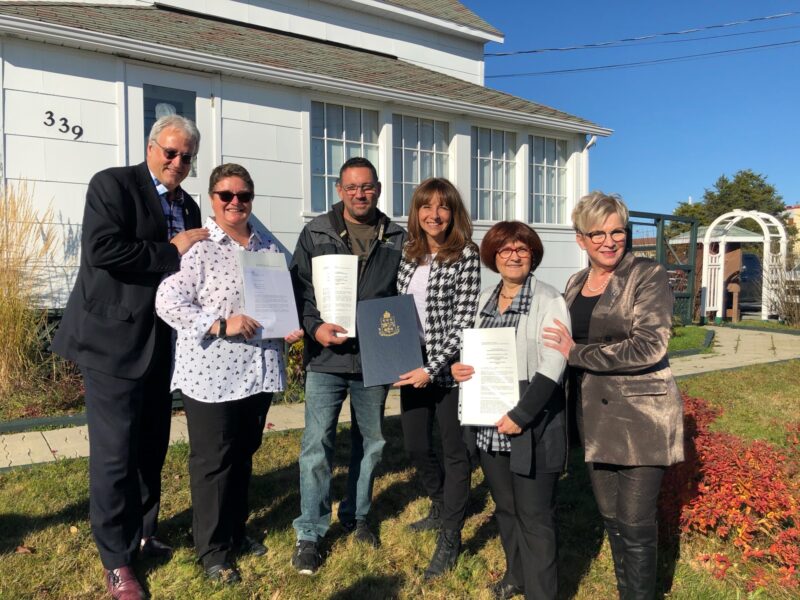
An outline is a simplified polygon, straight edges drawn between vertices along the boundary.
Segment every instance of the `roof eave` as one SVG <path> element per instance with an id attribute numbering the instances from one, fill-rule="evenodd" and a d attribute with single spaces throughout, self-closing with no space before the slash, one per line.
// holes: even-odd
<path id="1" fill-rule="evenodd" d="M 522 124 L 542 126 L 569 132 L 609 136 L 613 130 L 590 124 L 544 115 L 536 115 L 500 108 L 483 106 L 446 98 L 433 98 L 427 95 L 381 87 L 327 76 L 286 69 L 184 49 L 177 53 L 173 47 L 60 25 L 5 15 L 0 17 L 0 32 L 24 38 L 143 60 L 148 60 L 192 70 L 204 70 L 297 87 L 345 94 L 366 99 L 397 102 L 418 107 L 439 109 L 444 111 Z"/>
<path id="2" fill-rule="evenodd" d="M 432 29 L 443 31 L 483 43 L 492 42 L 503 43 L 504 35 L 494 28 L 490 31 L 467 26 L 443 19 L 438 18 L 374 0 L 321 0 L 328 3 L 343 6 L 349 6 L 354 3 L 360 5 L 364 11 L 385 16 L 389 14 L 394 20 L 410 23 Z"/>

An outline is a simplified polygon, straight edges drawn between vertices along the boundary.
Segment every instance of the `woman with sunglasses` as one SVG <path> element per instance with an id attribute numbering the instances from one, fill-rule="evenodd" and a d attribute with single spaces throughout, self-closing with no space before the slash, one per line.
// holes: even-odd
<path id="1" fill-rule="evenodd" d="M 245 168 L 236 164 L 223 164 L 212 171 L 208 187 L 214 216 L 206 220 L 210 238 L 196 244 L 182 257 L 180 270 L 163 280 L 157 292 L 156 309 L 159 316 L 177 331 L 177 340 L 171 388 L 182 392 L 190 442 L 189 468 L 193 510 L 193 534 L 196 551 L 208 579 L 233 584 L 241 579 L 234 562 L 237 554 L 264 555 L 267 549 L 260 542 L 247 536 L 245 526 L 248 516 L 248 488 L 252 470 L 252 457 L 261 444 L 267 413 L 274 393 L 285 389 L 285 377 L 283 353 L 284 341 L 292 343 L 302 338 L 302 330 L 297 330 L 284 339 L 262 339 L 257 335 L 260 323 L 242 312 L 243 298 L 241 275 L 236 256 L 239 252 L 280 252 L 275 241 L 249 223 L 254 195 L 253 181 Z"/>
<path id="2" fill-rule="evenodd" d="M 537 279 L 533 274 L 543 258 L 543 245 L 537 233 L 526 224 L 516 221 L 503 221 L 494 225 L 486 234 L 481 244 L 480 255 L 484 265 L 501 276 L 501 282 L 483 291 L 479 300 L 475 326 L 483 328 L 512 327 L 516 329 L 516 353 L 520 392 L 519 402 L 492 426 L 470 428 L 475 437 L 482 468 L 496 506 L 495 515 L 506 560 L 506 575 L 492 587 L 494 598 L 505 599 L 524 592 L 526 598 L 540 600 L 555 599 L 557 591 L 557 542 L 555 512 L 555 494 L 557 482 L 566 462 L 566 425 L 564 396 L 561 380 L 566 363 L 562 355 L 542 344 L 543 328 L 555 319 L 569 324 L 569 318 L 563 298 L 555 288 Z M 470 365 L 456 363 L 451 367 L 455 381 L 462 382 L 471 378 L 475 370 Z"/>
<path id="3" fill-rule="evenodd" d="M 424 575 L 426 579 L 437 576 L 455 565 L 460 548 L 461 533 L 469 495 L 471 466 L 458 417 L 458 388 L 450 374 L 450 366 L 458 356 L 461 330 L 472 327 L 480 286 L 480 266 L 477 246 L 471 241 L 472 225 L 459 193 L 452 183 L 443 178 L 431 178 L 422 182 L 413 193 L 408 221 L 408 241 L 405 246 L 398 274 L 398 294 L 413 294 L 419 317 L 419 335 L 425 361 L 424 366 L 402 375 L 395 387 L 401 388 L 401 417 L 406 451 L 419 474 L 425 491 L 431 501 L 430 512 L 426 517 L 409 525 L 412 531 L 439 530 L 436 548 Z M 441 463 L 434 450 L 433 433 L 434 421 L 438 422 L 443 458 Z"/>
<path id="4" fill-rule="evenodd" d="M 638 257 L 626 251 L 628 209 L 618 196 L 594 192 L 580 200 L 572 214 L 577 243 L 588 255 L 589 267 L 575 274 L 566 285 L 565 300 L 570 307 L 572 334 L 559 320 L 545 330 L 546 345 L 559 351 L 569 362 L 570 406 L 575 406 L 576 418 L 595 498 L 609 538 L 620 597 L 624 599 L 651 600 L 655 595 L 657 563 L 657 502 L 665 467 L 683 460 L 682 402 L 668 362 L 667 348 L 672 322 L 673 298 L 665 268 L 649 259 Z"/>

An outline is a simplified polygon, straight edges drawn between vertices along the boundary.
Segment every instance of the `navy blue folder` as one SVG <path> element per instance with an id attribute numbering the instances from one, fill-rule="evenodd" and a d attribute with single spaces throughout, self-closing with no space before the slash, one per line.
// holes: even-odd
<path id="1" fill-rule="evenodd" d="M 360 301 L 357 306 L 356 327 L 359 342 L 364 386 L 370 386 L 391 384 L 398 381 L 399 375 L 423 366 L 416 308 L 412 295 L 397 296 Z"/>

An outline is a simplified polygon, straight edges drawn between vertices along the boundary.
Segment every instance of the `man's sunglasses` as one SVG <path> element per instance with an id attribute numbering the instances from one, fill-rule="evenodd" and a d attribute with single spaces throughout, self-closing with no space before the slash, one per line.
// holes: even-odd
<path id="1" fill-rule="evenodd" d="M 194 159 L 195 155 L 190 153 L 182 153 L 174 149 L 169 148 L 165 148 L 156 141 L 152 139 L 152 142 L 159 147 L 162 151 L 166 159 L 170 161 L 174 160 L 176 157 L 180 156 L 180 162 L 184 165 L 191 165 Z"/>
<path id="2" fill-rule="evenodd" d="M 254 195 L 253 192 L 247 191 L 236 192 L 236 193 L 229 191 L 225 190 L 223 191 L 213 191 L 210 193 L 217 195 L 222 202 L 226 203 L 230 203 L 234 197 L 238 198 L 239 202 L 243 203 L 247 203 L 253 200 Z"/>

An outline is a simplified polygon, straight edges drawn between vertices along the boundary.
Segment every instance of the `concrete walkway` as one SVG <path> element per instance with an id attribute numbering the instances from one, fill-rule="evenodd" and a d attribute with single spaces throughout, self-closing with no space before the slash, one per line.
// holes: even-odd
<path id="1" fill-rule="evenodd" d="M 712 327 L 715 332 L 714 354 L 702 354 L 672 359 L 672 370 L 677 377 L 758 364 L 800 358 L 800 335 L 796 335 L 728 328 Z M 0 470 L 15 467 L 55 461 L 62 458 L 88 457 L 89 452 L 87 426 L 80 426 L 48 431 L 40 431 L 0 435 Z M 273 406 L 268 413 L 268 431 L 279 431 L 302 428 L 304 424 L 304 404 L 299 404 Z M 172 418 L 171 442 L 188 441 L 186 419 L 182 414 Z M 400 410 L 399 393 L 394 389 L 387 398 L 386 416 L 398 415 Z M 340 423 L 350 422 L 349 404 L 345 403 L 340 418 Z"/>

